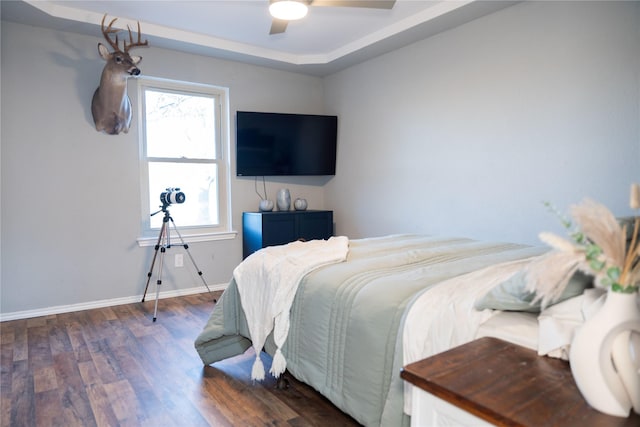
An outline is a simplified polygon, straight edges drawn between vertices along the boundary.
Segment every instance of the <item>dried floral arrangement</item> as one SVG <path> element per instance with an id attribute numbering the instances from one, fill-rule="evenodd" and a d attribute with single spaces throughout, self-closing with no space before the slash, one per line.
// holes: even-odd
<path id="1" fill-rule="evenodd" d="M 595 277 L 594 283 L 597 287 L 608 288 L 615 292 L 630 293 L 638 292 L 640 285 L 640 244 L 638 236 L 640 225 L 640 216 L 635 217 L 631 242 L 627 244 L 627 230 L 604 205 L 587 198 L 580 203 L 570 207 L 572 221 L 559 215 L 570 236 L 570 240 L 545 231 L 539 235 L 541 240 L 551 246 L 554 250 L 532 262 L 527 268 L 527 290 L 536 293 L 536 300 L 541 300 L 543 307 L 554 301 L 561 295 L 569 280 L 577 270 Z M 633 184 L 631 188 L 630 205 L 633 210 L 640 210 L 640 184 Z"/>

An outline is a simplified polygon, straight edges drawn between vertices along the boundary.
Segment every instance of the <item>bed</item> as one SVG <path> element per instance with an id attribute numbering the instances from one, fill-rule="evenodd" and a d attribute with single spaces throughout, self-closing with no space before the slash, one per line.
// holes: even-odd
<path id="1" fill-rule="evenodd" d="M 411 409 L 407 398 L 409 390 L 398 375 L 402 366 L 472 340 L 481 334 L 523 340 L 521 330 L 513 330 L 513 319 L 501 320 L 498 314 L 507 312 L 489 309 L 475 309 L 478 299 L 522 269 L 531 258 L 546 252 L 545 248 L 506 243 L 487 243 L 464 238 L 448 238 L 413 235 L 394 235 L 349 241 L 347 261 L 318 268 L 305 275 L 300 282 L 291 307 L 289 335 L 282 349 L 289 373 L 317 390 L 339 408 L 365 426 L 400 426 L 409 424 Z M 205 365 L 243 353 L 252 345 L 235 280 L 231 280 L 194 345 Z M 523 325 L 535 331 L 535 314 L 519 313 Z M 264 350 L 271 355 L 275 351 L 273 340 L 267 340 Z M 500 336 L 501 326 L 512 326 L 504 336 Z"/>

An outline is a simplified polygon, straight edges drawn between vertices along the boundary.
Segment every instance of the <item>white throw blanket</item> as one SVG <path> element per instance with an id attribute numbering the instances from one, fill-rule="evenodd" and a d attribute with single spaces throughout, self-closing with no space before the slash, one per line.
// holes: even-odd
<path id="1" fill-rule="evenodd" d="M 347 258 L 349 241 L 347 237 L 341 236 L 323 240 L 314 240 L 306 242 L 297 241 L 284 245 L 264 248 L 250 255 L 234 270 L 234 275 L 256 356 L 252 371 L 252 380 L 262 380 L 265 376 L 264 367 L 259 355 L 269 334 L 273 329 L 276 348 L 270 372 L 277 377 L 286 370 L 286 362 L 281 351 L 288 334 L 290 309 L 299 284 L 303 277 L 311 271 L 322 266 L 343 261 Z"/>

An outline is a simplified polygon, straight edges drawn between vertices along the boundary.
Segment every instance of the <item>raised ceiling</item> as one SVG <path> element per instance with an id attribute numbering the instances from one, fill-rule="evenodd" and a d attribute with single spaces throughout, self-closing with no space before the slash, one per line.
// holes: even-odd
<path id="1" fill-rule="evenodd" d="M 311 7 L 307 16 L 301 20 L 290 22 L 284 34 L 269 35 L 271 20 L 268 10 L 268 0 L 256 1 L 242 0 L 146 1 L 82 1 L 2 0 L 1 5 L 2 20 L 85 34 L 100 36 L 100 22 L 104 14 L 118 18 L 116 25 L 124 29 L 129 24 L 133 29 L 139 20 L 144 35 L 151 45 L 315 75 L 326 75 L 509 6 L 515 2 L 478 0 L 461 1 L 453 0 L 440 1 L 398 0 L 392 10 L 337 7 Z"/>

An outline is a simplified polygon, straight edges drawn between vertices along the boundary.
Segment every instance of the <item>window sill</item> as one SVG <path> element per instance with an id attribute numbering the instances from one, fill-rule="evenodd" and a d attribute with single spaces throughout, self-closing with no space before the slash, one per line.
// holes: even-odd
<path id="1" fill-rule="evenodd" d="M 180 233 L 185 243 L 206 242 L 209 241 L 230 240 L 235 238 L 239 232 L 235 231 L 229 231 L 227 232 L 215 232 L 207 233 L 189 234 L 182 232 Z M 140 237 L 136 239 L 139 247 L 155 246 L 158 242 L 158 236 L 153 237 Z M 173 245 L 181 245 L 180 237 L 172 229 L 170 236 L 170 243 Z"/>

